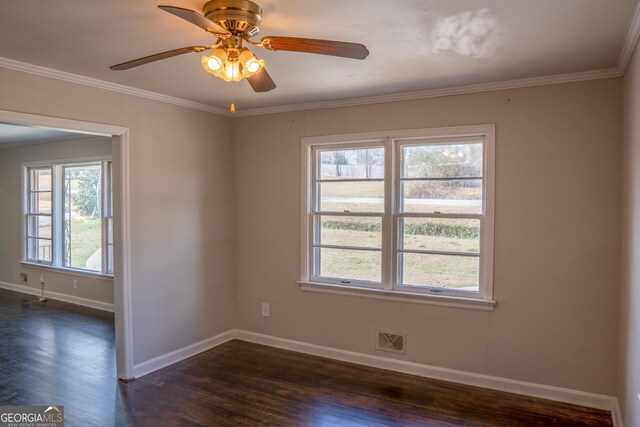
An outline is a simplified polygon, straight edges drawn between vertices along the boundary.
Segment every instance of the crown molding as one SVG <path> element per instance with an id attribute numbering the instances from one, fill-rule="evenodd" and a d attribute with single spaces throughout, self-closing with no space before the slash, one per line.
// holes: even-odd
<path id="1" fill-rule="evenodd" d="M 598 70 L 562 74 L 477 84 L 399 93 L 338 100 L 284 105 L 279 106 L 250 109 L 236 112 L 235 117 L 241 117 L 306 110 L 354 106 L 401 101 L 476 93 L 499 90 L 557 84 L 618 77 L 623 75 L 617 67 Z"/>
<path id="2" fill-rule="evenodd" d="M 446 96 L 467 94 L 518 88 L 566 83 L 618 77 L 624 75 L 620 68 L 610 68 L 598 70 L 502 81 L 425 90 L 336 100 L 282 105 L 241 110 L 234 113 L 222 108 L 195 102 L 154 92 L 43 67 L 0 57 L 0 67 L 112 91 L 140 97 L 207 112 L 228 117 L 241 117 L 298 111 L 403 101 Z M 639 21 L 634 18 L 634 24 Z"/>
<path id="3" fill-rule="evenodd" d="M 231 113 L 225 109 L 180 98 L 106 81 L 35 65 L 6 58 L 0 57 L 0 67 L 46 77 L 93 87 L 135 96 L 189 108 L 226 116 L 231 116 Z"/>
<path id="4" fill-rule="evenodd" d="M 640 38 L 640 2 L 635 10 L 623 48 L 619 57 L 617 66 L 620 71 L 621 75 L 624 75 L 629 62 L 632 56 L 639 38 Z"/>

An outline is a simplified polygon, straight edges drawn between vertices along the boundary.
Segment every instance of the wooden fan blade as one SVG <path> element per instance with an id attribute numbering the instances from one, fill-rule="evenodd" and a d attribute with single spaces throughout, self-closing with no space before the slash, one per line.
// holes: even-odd
<path id="1" fill-rule="evenodd" d="M 111 70 L 124 70 L 160 60 L 180 55 L 191 52 L 201 52 L 210 49 L 210 47 L 204 46 L 189 46 L 160 53 L 148 56 L 130 61 L 115 65 L 110 67 Z"/>
<path id="2" fill-rule="evenodd" d="M 231 32 L 230 32 L 201 14 L 192 10 L 171 6 L 159 5 L 158 8 L 181 18 L 189 22 L 218 37 L 227 37 L 231 35 Z"/>
<path id="3" fill-rule="evenodd" d="M 247 80 L 255 92 L 267 92 L 277 87 L 276 85 L 264 67 L 260 72 L 252 76 L 247 78 Z"/>
<path id="4" fill-rule="evenodd" d="M 369 53 L 368 49 L 362 44 L 327 40 L 314 39 L 290 37 L 271 36 L 262 38 L 260 44 L 268 50 L 279 51 L 279 50 L 286 51 L 301 52 L 334 56 L 356 59 L 365 59 Z"/>

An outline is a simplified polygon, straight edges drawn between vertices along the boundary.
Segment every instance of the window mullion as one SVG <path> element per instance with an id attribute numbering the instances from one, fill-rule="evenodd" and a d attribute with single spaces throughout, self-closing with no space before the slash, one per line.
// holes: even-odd
<path id="1" fill-rule="evenodd" d="M 399 229 L 401 218 L 398 214 L 403 211 L 403 204 L 401 188 L 402 164 L 401 145 L 395 139 L 391 139 L 391 145 L 393 156 L 393 188 L 394 192 L 393 203 L 393 252 L 391 258 L 393 265 L 392 290 L 397 290 L 399 278 L 402 274 L 402 264 L 399 259 L 399 254 L 401 234 Z"/>
<path id="2" fill-rule="evenodd" d="M 64 176 L 61 165 L 55 165 L 52 169 L 53 178 L 52 189 L 52 206 L 53 242 L 52 247 L 53 265 L 58 266 L 63 266 L 64 248 Z"/>
<path id="3" fill-rule="evenodd" d="M 385 199 L 382 235 L 382 258 L 383 273 L 382 277 L 383 287 L 387 290 L 393 289 L 395 269 L 393 258 L 395 250 L 395 224 L 394 226 L 395 219 L 393 214 L 394 208 L 394 180 L 393 143 L 391 138 L 386 138 L 384 149 L 384 173 Z"/>

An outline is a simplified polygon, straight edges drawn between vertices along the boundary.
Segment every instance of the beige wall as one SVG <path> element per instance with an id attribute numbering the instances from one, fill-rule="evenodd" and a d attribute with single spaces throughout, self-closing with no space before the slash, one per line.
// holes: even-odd
<path id="1" fill-rule="evenodd" d="M 95 137 L 86 139 L 38 145 L 27 145 L 0 149 L 0 217 L 0 277 L 0 281 L 12 284 L 24 285 L 19 279 L 19 272 L 27 272 L 29 280 L 28 286 L 40 290 L 40 274 L 44 274 L 46 290 L 113 304 L 113 280 L 108 280 L 74 276 L 58 272 L 46 271 L 24 267 L 19 264 L 22 252 L 21 219 L 22 186 L 21 181 L 22 163 L 32 161 L 68 159 L 96 156 L 111 155 L 111 137 Z M 73 280 L 77 280 L 77 289 L 73 285 Z"/>
<path id="2" fill-rule="evenodd" d="M 623 154 L 624 164 L 624 188 L 625 200 L 623 214 L 623 247 L 624 255 L 620 315 L 620 353 L 618 377 L 618 396 L 625 425 L 630 426 L 640 426 L 640 273 L 640 120 L 640 57 L 637 48 L 624 78 L 624 150 Z"/>
<path id="3" fill-rule="evenodd" d="M 237 293 L 237 326 L 241 329 L 358 352 L 393 357 L 374 351 L 374 334 L 377 328 L 408 332 L 408 355 L 395 357 L 427 364 L 598 393 L 615 395 L 615 381 L 618 292 L 620 276 L 621 140 L 621 79 L 604 80 L 382 104 L 238 118 L 233 123 L 236 210 L 235 233 L 235 266 Z M 499 302 L 494 312 L 487 312 L 301 291 L 295 282 L 299 277 L 300 243 L 300 138 L 305 136 L 488 123 L 497 124 L 496 164 L 495 299 Z M 271 317 L 260 317 L 260 302 L 271 303 Z"/>
<path id="4" fill-rule="evenodd" d="M 131 268 L 133 334 L 132 338 L 135 364 L 211 337 L 232 327 L 232 260 L 233 236 L 232 157 L 229 118 L 155 101 L 0 68 L 0 109 L 122 126 L 130 128 Z"/>
<path id="5" fill-rule="evenodd" d="M 232 119 L 153 101 L 0 68 L 0 109 L 125 126 L 130 129 L 132 285 L 134 360 L 136 364 L 237 327 L 271 335 L 375 355 L 373 335 L 378 328 L 408 332 L 408 355 L 395 357 L 427 364 L 612 395 L 616 392 L 618 284 L 620 280 L 621 235 L 620 224 L 622 165 L 622 81 L 614 79 L 381 104 Z M 492 312 L 304 292 L 294 283 L 299 278 L 300 188 L 300 138 L 304 136 L 487 123 L 497 124 L 496 176 L 495 295 L 499 306 Z M 260 302 L 271 303 L 271 318 L 260 317 Z"/>

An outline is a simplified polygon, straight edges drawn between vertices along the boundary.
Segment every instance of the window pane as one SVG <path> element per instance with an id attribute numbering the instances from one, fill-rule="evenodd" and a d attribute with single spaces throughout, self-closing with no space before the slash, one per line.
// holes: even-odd
<path id="1" fill-rule="evenodd" d="M 31 237 L 52 238 L 52 224 L 50 216 L 39 216 L 29 215 L 27 218 L 27 235 Z"/>
<path id="2" fill-rule="evenodd" d="M 30 192 L 29 213 L 51 214 L 51 194 L 50 190 L 45 192 Z"/>
<path id="3" fill-rule="evenodd" d="M 320 261 L 316 267 L 316 276 L 341 279 L 345 281 L 349 280 L 381 282 L 381 252 L 377 251 L 368 251 L 326 248 L 315 248 L 316 254 Z"/>
<path id="4" fill-rule="evenodd" d="M 327 245 L 350 246 L 374 248 L 381 248 L 381 228 L 382 218 L 355 217 L 335 216 L 322 216 L 316 220 L 320 227 L 317 244 Z"/>
<path id="5" fill-rule="evenodd" d="M 320 211 L 325 211 L 342 212 L 346 211 L 355 212 L 384 212 L 384 183 L 381 181 L 367 182 L 323 182 L 318 184 L 318 196 L 320 200 L 319 207 Z"/>
<path id="6" fill-rule="evenodd" d="M 366 148 L 342 150 L 318 151 L 319 161 L 318 179 L 334 179 L 375 178 L 384 179 L 384 149 L 381 147 L 377 148 Z"/>
<path id="7" fill-rule="evenodd" d="M 477 292 L 479 288 L 479 257 L 457 256 L 422 254 L 408 253 L 399 253 L 399 262 L 403 272 L 399 279 L 399 283 L 410 286 L 424 286 Z"/>
<path id="8" fill-rule="evenodd" d="M 52 247 L 51 240 L 46 239 L 28 238 L 27 246 L 28 258 L 30 260 L 51 262 L 52 258 L 52 254 L 51 247 Z"/>
<path id="9" fill-rule="evenodd" d="M 475 219 L 450 219 L 428 218 L 401 218 L 400 221 L 401 232 L 403 237 L 402 245 L 402 249 L 425 250 L 455 252 L 472 252 L 479 253 L 480 237 L 480 221 Z"/>
<path id="10" fill-rule="evenodd" d="M 102 271 L 102 259 L 101 252 L 102 240 L 100 191 L 101 193 L 101 167 L 100 163 L 79 166 L 64 167 L 64 193 L 65 221 L 64 225 L 65 247 L 64 260 L 65 266 L 98 271 Z"/>
<path id="11" fill-rule="evenodd" d="M 438 178 L 449 177 L 481 177 L 483 166 L 482 155 L 483 146 L 480 142 L 471 144 L 431 145 L 412 145 L 403 147 L 403 177 L 415 178 L 420 177 Z"/>
<path id="12" fill-rule="evenodd" d="M 52 183 L 52 175 L 51 168 L 30 168 L 30 191 L 39 191 L 46 190 L 50 192 Z"/>
<path id="13" fill-rule="evenodd" d="M 482 180 L 478 179 L 476 180 L 419 181 L 405 181 L 401 183 L 401 194 L 403 202 L 403 212 L 430 212 L 453 213 L 471 213 L 478 214 L 482 213 Z"/>

